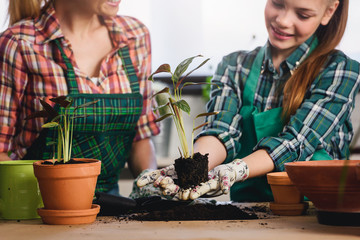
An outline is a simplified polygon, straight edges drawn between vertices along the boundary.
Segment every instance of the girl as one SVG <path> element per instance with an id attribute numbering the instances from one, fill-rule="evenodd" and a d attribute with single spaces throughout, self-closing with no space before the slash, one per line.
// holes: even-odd
<path id="1" fill-rule="evenodd" d="M 52 149 L 45 144 L 49 137 L 41 127 L 44 122 L 41 118 L 24 121 L 25 117 L 42 108 L 37 98 L 47 99 L 63 95 L 72 95 L 76 104 L 92 98 L 100 100 L 89 113 L 94 121 L 87 132 L 74 133 L 73 157 L 82 157 L 95 158 L 102 161 L 102 172 L 98 179 L 97 191 L 119 194 L 117 183 L 120 171 L 128 160 L 129 166 L 135 176 L 145 169 L 156 167 L 154 150 L 150 137 L 159 133 L 150 105 L 151 87 L 147 77 L 150 72 L 151 60 L 150 39 L 148 30 L 141 22 L 131 17 L 116 16 L 121 0 L 11 0 L 9 3 L 10 27 L 0 35 L 0 90 L 1 94 L 0 105 L 0 160 L 19 159 L 44 159 L 52 157 Z"/>
<path id="2" fill-rule="evenodd" d="M 349 147 L 353 134 L 350 116 L 354 108 L 354 99 L 359 90 L 359 64 L 334 48 L 339 44 L 345 30 L 348 10 L 348 0 L 268 0 L 265 9 L 265 22 L 268 33 L 268 41 L 266 45 L 249 52 L 243 51 L 233 53 L 223 58 L 217 69 L 212 82 L 221 88 L 212 88 L 211 99 L 207 106 L 209 112 L 220 111 L 218 115 L 208 117 L 208 124 L 198 136 L 195 145 L 195 152 L 209 153 L 209 181 L 192 189 L 182 190 L 178 193 L 181 199 L 195 199 L 210 191 L 231 192 L 231 201 L 272 201 L 272 194 L 265 177 L 266 173 L 274 171 L 284 171 L 285 162 L 333 159 L 349 159 Z M 137 185 L 142 186 L 154 181 L 165 189 L 165 194 L 175 194 L 179 189 L 173 182 L 173 166 L 143 175 Z"/>

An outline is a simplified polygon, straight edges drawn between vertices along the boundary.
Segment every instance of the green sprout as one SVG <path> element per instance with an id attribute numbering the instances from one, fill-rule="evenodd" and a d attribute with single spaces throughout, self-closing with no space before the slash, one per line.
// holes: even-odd
<path id="1" fill-rule="evenodd" d="M 48 142 L 47 145 L 53 145 L 57 144 L 57 160 L 59 163 L 62 159 L 64 163 L 68 162 L 71 158 L 73 137 L 74 121 L 75 118 L 83 117 L 87 117 L 87 114 L 79 115 L 75 115 L 76 111 L 81 108 L 97 103 L 99 100 L 94 101 L 90 102 L 71 108 L 73 101 L 72 97 L 62 96 L 52 98 L 49 100 L 56 104 L 54 107 L 45 101 L 40 98 L 40 102 L 44 109 L 36 112 L 32 114 L 25 118 L 25 120 L 42 117 L 43 118 L 49 118 L 48 122 L 42 125 L 43 128 L 57 128 L 58 133 L 58 137 L 57 142 Z M 54 108 L 57 104 L 60 108 L 59 112 Z M 55 160 L 55 156 L 54 154 L 53 160 Z"/>
<path id="2" fill-rule="evenodd" d="M 174 73 L 172 73 L 171 68 L 169 64 L 162 64 L 155 72 L 150 75 L 149 80 L 154 81 L 153 76 L 159 73 L 170 73 L 173 86 L 173 92 L 170 91 L 169 87 L 166 87 L 154 94 L 153 97 L 154 97 L 160 94 L 169 94 L 166 102 L 153 109 L 155 111 L 159 111 L 161 115 L 156 121 L 157 122 L 161 121 L 167 118 L 172 116 L 178 135 L 180 141 L 181 149 L 179 149 L 181 157 L 186 158 L 193 157 L 194 153 L 193 144 L 194 136 L 194 132 L 198 129 L 209 123 L 207 122 L 195 127 L 195 120 L 200 117 L 202 117 L 219 114 L 216 112 L 203 113 L 199 114 L 193 119 L 193 126 L 191 138 L 191 151 L 190 153 L 186 137 L 182 111 L 190 115 L 191 109 L 189 105 L 182 97 L 182 91 L 184 87 L 192 85 L 196 85 L 211 84 L 206 82 L 183 82 L 187 77 L 196 70 L 203 66 L 209 59 L 209 58 L 204 61 L 194 69 L 190 71 L 184 76 L 182 76 L 186 71 L 194 59 L 198 57 L 203 57 L 199 55 L 192 57 L 186 59 L 179 64 L 176 68 Z"/>

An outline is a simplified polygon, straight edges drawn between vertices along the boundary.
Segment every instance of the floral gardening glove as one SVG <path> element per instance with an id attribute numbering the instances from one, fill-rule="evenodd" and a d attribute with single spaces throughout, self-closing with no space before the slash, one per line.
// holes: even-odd
<path id="1" fill-rule="evenodd" d="M 236 159 L 230 163 L 220 165 L 209 171 L 209 181 L 202 183 L 198 186 L 192 189 L 184 190 L 178 193 L 181 200 L 196 199 L 205 194 L 210 192 L 214 193 L 221 192 L 226 195 L 229 192 L 230 188 L 235 182 L 239 182 L 243 181 L 247 179 L 249 175 L 249 170 L 247 165 L 242 159 Z"/>
<path id="2" fill-rule="evenodd" d="M 140 188 L 140 190 L 144 188 L 146 189 L 151 187 L 159 189 L 159 190 L 163 195 L 168 196 L 173 196 L 180 190 L 179 186 L 174 183 L 174 179 L 177 179 L 177 176 L 174 165 L 170 165 L 170 166 L 161 169 L 155 170 L 146 170 L 141 174 L 139 176 L 137 180 L 135 180 L 136 184 L 136 186 Z"/>

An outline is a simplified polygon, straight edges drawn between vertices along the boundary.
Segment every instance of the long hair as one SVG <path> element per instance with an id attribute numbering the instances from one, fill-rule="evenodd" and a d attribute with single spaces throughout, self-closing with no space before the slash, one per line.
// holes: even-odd
<path id="1" fill-rule="evenodd" d="M 320 72 L 328 57 L 334 50 L 341 40 L 345 31 L 348 15 L 348 0 L 340 0 L 338 7 L 327 25 L 320 25 L 315 34 L 318 38 L 319 42 L 318 46 L 300 66 L 288 80 L 285 85 L 283 90 L 284 94 L 283 109 L 282 115 L 284 120 L 287 122 L 292 114 L 293 115 L 300 106 L 307 90 Z"/>
<path id="2" fill-rule="evenodd" d="M 23 19 L 28 18 L 35 18 L 39 16 L 41 12 L 42 9 L 46 9 L 49 5 L 49 3 L 53 0 L 9 0 L 9 7 L 8 11 L 9 15 L 9 24 L 12 25 L 17 22 Z"/>

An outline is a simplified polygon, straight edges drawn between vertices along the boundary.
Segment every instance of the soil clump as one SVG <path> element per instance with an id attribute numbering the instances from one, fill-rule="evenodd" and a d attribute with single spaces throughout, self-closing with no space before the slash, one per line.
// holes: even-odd
<path id="1" fill-rule="evenodd" d="M 175 160 L 175 168 L 178 178 L 176 182 L 182 189 L 186 189 L 197 186 L 201 183 L 208 181 L 208 154 L 203 155 L 198 152 L 193 155 L 193 158 L 179 158 Z"/>

